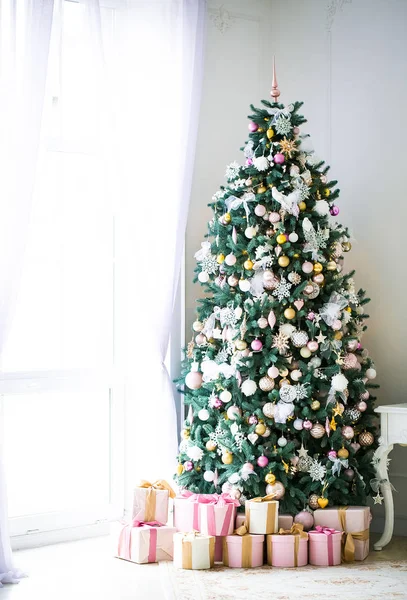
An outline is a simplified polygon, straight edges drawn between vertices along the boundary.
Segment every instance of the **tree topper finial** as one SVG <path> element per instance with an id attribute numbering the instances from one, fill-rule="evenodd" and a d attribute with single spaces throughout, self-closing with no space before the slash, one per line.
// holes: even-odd
<path id="1" fill-rule="evenodd" d="M 277 103 L 281 92 L 278 88 L 277 78 L 276 77 L 275 60 L 275 56 L 273 56 L 273 67 L 272 88 L 269 94 L 273 97 L 273 102 Z"/>

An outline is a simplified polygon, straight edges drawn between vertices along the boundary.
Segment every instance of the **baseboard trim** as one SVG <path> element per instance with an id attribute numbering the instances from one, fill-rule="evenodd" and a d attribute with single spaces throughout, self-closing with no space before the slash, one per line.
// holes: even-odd
<path id="1" fill-rule="evenodd" d="M 79 540 L 94 537 L 109 535 L 110 525 L 107 521 L 99 523 L 93 524 L 86 526 L 73 527 L 64 529 L 35 533 L 15 536 L 11 537 L 11 545 L 13 550 L 18 550 L 29 549 L 49 545 Z"/>

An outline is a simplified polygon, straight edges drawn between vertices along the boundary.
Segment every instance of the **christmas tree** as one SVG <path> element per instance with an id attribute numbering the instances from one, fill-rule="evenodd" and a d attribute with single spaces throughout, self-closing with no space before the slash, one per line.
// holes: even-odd
<path id="1" fill-rule="evenodd" d="M 243 148 L 244 166 L 234 161 L 226 167 L 227 183 L 214 194 L 210 205 L 213 211 L 206 238 L 197 254 L 196 279 L 205 287 L 206 297 L 199 301 L 193 337 L 186 350 L 181 384 L 189 411 L 185 421 L 175 478 L 179 486 L 198 493 L 227 492 L 241 500 L 273 493 L 280 502 L 280 511 L 295 513 L 307 506 L 365 504 L 374 474 L 372 459 L 377 442 L 372 390 L 376 371 L 361 340 L 365 328 L 365 304 L 369 301 L 363 290 L 356 291 L 353 271 L 345 274 L 342 255 L 351 249 L 348 229 L 331 219 L 339 214 L 337 182 L 328 178 L 329 167 L 316 158 L 299 126 L 307 121 L 300 114 L 301 102 L 285 106 L 277 102 L 280 93 L 273 75 L 272 102 L 262 100 L 262 108 L 251 107 L 248 138 Z"/>

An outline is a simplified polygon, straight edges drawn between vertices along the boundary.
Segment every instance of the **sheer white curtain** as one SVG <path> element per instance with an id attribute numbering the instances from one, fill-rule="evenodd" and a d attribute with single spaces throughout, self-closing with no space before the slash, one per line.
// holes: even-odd
<path id="1" fill-rule="evenodd" d="M 23 259 L 28 227 L 40 132 L 45 89 L 53 8 L 53 0 L 2 0 L 0 17 L 0 162 L 1 166 L 0 185 L 0 360 L 9 329 L 15 305 Z M 0 583 L 17 582 L 22 574 L 13 565 L 8 533 L 6 485 L 2 463 L 1 441 L 3 437 L 0 422 Z"/>
<path id="2" fill-rule="evenodd" d="M 86 7 L 89 39 L 93 40 L 93 65 L 97 54 L 105 69 L 107 88 L 100 88 L 111 118 L 106 133 L 110 154 L 109 164 L 115 166 L 116 174 L 112 190 L 117 204 L 116 233 L 116 272 L 119 303 L 118 307 L 116 357 L 119 365 L 123 365 L 127 388 L 127 479 L 130 489 L 138 478 L 171 478 L 176 466 L 177 441 L 176 412 L 171 382 L 165 364 L 174 310 L 174 304 L 181 266 L 195 152 L 203 66 L 203 49 L 206 9 L 205 0 L 131 0 L 117 13 L 114 40 L 110 42 L 100 18 L 99 0 L 80 0 Z"/>

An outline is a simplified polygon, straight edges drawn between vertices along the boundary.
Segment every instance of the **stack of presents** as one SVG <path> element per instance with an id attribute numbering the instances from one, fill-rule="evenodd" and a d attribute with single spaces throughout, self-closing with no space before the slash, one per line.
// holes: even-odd
<path id="1" fill-rule="evenodd" d="M 303 524 L 294 522 L 293 516 L 279 514 L 279 503 L 270 496 L 261 497 L 246 501 L 244 513 L 236 513 L 240 503 L 227 494 L 195 494 L 184 490 L 177 498 L 170 486 L 162 480 L 153 484 L 144 481 L 134 490 L 133 520 L 128 523 L 114 523 L 112 532 L 116 556 L 139 564 L 173 559 L 175 567 L 186 569 L 209 569 L 217 562 L 229 567 L 246 568 L 260 567 L 265 563 L 274 567 L 300 567 L 309 564 L 323 566 L 337 565 L 344 561 L 365 560 L 369 551 L 369 540 L 370 508 L 361 506 L 335 507 L 315 510 L 313 514 L 314 528 L 306 532 Z M 173 525 L 167 524 L 169 500 L 173 498 Z"/>

